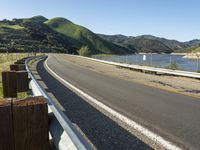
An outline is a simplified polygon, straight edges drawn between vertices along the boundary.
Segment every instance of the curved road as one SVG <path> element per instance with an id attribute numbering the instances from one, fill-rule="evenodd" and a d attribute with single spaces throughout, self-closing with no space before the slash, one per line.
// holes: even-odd
<path id="1" fill-rule="evenodd" d="M 61 77 L 67 81 L 75 85 L 87 93 L 118 112 L 139 123 L 155 133 L 184 148 L 200 149 L 200 99 L 187 96 L 179 94 L 169 92 L 155 88 L 149 87 L 136 83 L 120 79 L 100 73 L 92 71 L 86 68 L 71 62 L 66 58 L 74 56 L 62 55 L 50 55 L 47 62 L 48 66 L 54 71 Z M 53 89 L 55 78 L 51 78 L 52 83 L 48 83 L 48 78 L 44 77 L 47 72 L 44 73 L 44 67 L 40 61 L 40 65 L 38 67 L 38 72 L 46 83 L 50 91 L 54 91 L 55 94 L 60 92 L 59 90 Z M 61 105 L 68 105 L 61 102 Z M 97 148 L 101 148 L 100 144 Z M 90 117 L 89 115 L 84 117 Z M 147 149 L 147 147 L 143 149 Z"/>

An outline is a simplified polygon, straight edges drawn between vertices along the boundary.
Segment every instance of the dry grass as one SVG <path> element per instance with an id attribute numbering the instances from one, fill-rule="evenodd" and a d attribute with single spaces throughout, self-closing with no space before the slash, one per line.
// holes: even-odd
<path id="1" fill-rule="evenodd" d="M 9 69 L 9 65 L 14 63 L 16 61 L 23 58 L 28 56 L 28 54 L 22 53 L 16 54 L 18 53 L 14 54 L 7 54 L 3 53 L 1 54 L 0 55 L 0 98 L 4 97 L 3 96 L 2 81 L 2 72 L 4 71 L 8 71 Z M 23 98 L 24 97 L 28 95 L 25 93 L 19 93 L 18 96 L 19 98 Z"/>

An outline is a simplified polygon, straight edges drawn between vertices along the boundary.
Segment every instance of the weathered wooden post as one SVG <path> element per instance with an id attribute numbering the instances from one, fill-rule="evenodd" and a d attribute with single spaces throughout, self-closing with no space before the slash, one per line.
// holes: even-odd
<path id="1" fill-rule="evenodd" d="M 6 72 L 2 72 L 2 76 L 3 90 L 3 94 L 4 98 L 16 98 L 17 96 L 17 76 L 15 71 L 4 71 Z"/>
<path id="2" fill-rule="evenodd" d="M 22 71 L 26 70 L 26 66 L 23 64 L 14 64 L 10 65 L 10 70 L 13 71 Z"/>
<path id="3" fill-rule="evenodd" d="M 0 126 L 0 150 L 49 150 L 49 145 L 48 122 L 48 111 L 47 104 L 44 98 L 42 97 L 31 97 L 26 99 L 18 100 L 10 100 L 12 101 L 4 100 L 0 100 L 0 119 L 1 117 Z"/>
<path id="4" fill-rule="evenodd" d="M 15 150 L 28 150 L 26 149 L 33 150 L 48 150 L 49 148 L 48 126 L 48 111 L 47 104 L 44 98 L 42 97 L 36 97 L 32 98 L 29 98 L 22 100 L 13 101 L 13 107 L 12 105 L 13 111 L 13 123 L 15 142 Z"/>
<path id="5" fill-rule="evenodd" d="M 18 71 L 16 72 L 17 86 L 17 92 L 25 92 L 29 91 L 29 85 L 28 72 L 26 71 Z"/>
<path id="6" fill-rule="evenodd" d="M 13 150 L 14 148 L 14 142 L 12 120 L 12 114 L 11 105 L 11 101 L 7 100 L 0 99 L 0 120 L 1 118 L 0 125 L 0 150 Z"/>
<path id="7" fill-rule="evenodd" d="M 28 75 L 27 71 L 5 71 L 7 72 L 2 72 L 3 91 L 3 94 L 4 98 L 15 98 L 17 97 L 17 93 L 20 92 L 27 92 L 29 89 L 29 84 Z"/>

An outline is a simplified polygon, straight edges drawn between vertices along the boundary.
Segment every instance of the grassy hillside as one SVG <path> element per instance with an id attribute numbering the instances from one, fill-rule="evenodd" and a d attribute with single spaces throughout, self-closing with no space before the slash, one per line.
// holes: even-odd
<path id="1" fill-rule="evenodd" d="M 115 35 L 112 36 L 108 35 L 96 34 L 84 27 L 76 24 L 64 18 L 54 18 L 49 20 L 42 16 L 35 16 L 31 18 L 14 19 L 10 21 L 5 19 L 0 22 L 0 52 L 28 52 L 32 51 L 55 52 L 69 53 L 78 54 L 80 49 L 86 46 L 91 54 L 126 54 L 138 52 L 170 53 L 173 52 L 182 52 L 199 51 L 198 49 L 194 50 L 195 46 L 200 42 L 200 40 L 194 40 L 187 42 L 181 42 L 174 40 L 170 40 L 149 35 L 138 36 L 136 37 L 131 36 Z"/>
<path id="2" fill-rule="evenodd" d="M 28 56 L 26 55 L 28 54 L 21 53 L 19 54 L 0 54 L 0 98 L 3 98 L 3 94 L 2 79 L 2 72 L 5 71 L 9 71 L 10 67 L 9 69 L 10 64 L 12 64 L 17 60 L 21 59 Z M 23 93 L 18 93 L 18 98 L 23 98 L 27 96 L 27 93 L 25 92 L 21 92 Z"/>
<path id="3" fill-rule="evenodd" d="M 200 45 L 195 47 L 192 49 L 192 52 L 200 52 Z"/>
<path id="4" fill-rule="evenodd" d="M 200 52 L 200 46 L 196 48 L 192 51 L 195 52 Z"/>
<path id="5" fill-rule="evenodd" d="M 132 52 L 130 51 L 126 48 L 116 45 L 104 40 L 89 30 L 84 27 L 77 25 L 66 19 L 62 18 L 56 18 L 46 21 L 45 24 L 46 24 L 54 30 L 64 35 L 68 38 L 72 38 L 75 42 L 76 40 L 79 46 L 83 46 L 85 45 L 89 47 L 89 49 L 91 49 L 93 54 L 97 53 L 116 54 L 123 54 Z"/>
<path id="6" fill-rule="evenodd" d="M 23 19 L 13 19 L 12 21 L 6 20 L 0 21 L 0 52 L 21 52 L 36 51 L 40 50 L 46 52 L 60 52 L 77 53 L 75 50 L 77 47 L 70 42 L 66 37 L 61 34 L 56 32 L 43 23 L 43 22 L 47 20 L 46 18 L 39 16 Z"/>

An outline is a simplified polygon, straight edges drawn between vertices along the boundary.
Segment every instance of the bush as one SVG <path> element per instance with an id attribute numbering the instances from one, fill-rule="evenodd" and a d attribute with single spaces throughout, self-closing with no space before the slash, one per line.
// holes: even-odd
<path id="1" fill-rule="evenodd" d="M 79 51 L 79 55 L 88 57 L 91 56 L 91 50 L 86 46 L 82 46 Z"/>
<path id="2" fill-rule="evenodd" d="M 200 73 L 200 70 L 197 70 L 197 73 Z"/>
<path id="3" fill-rule="evenodd" d="M 175 62 L 171 64 L 166 67 L 168 69 L 177 70 L 178 68 L 177 62 L 176 64 Z"/>

